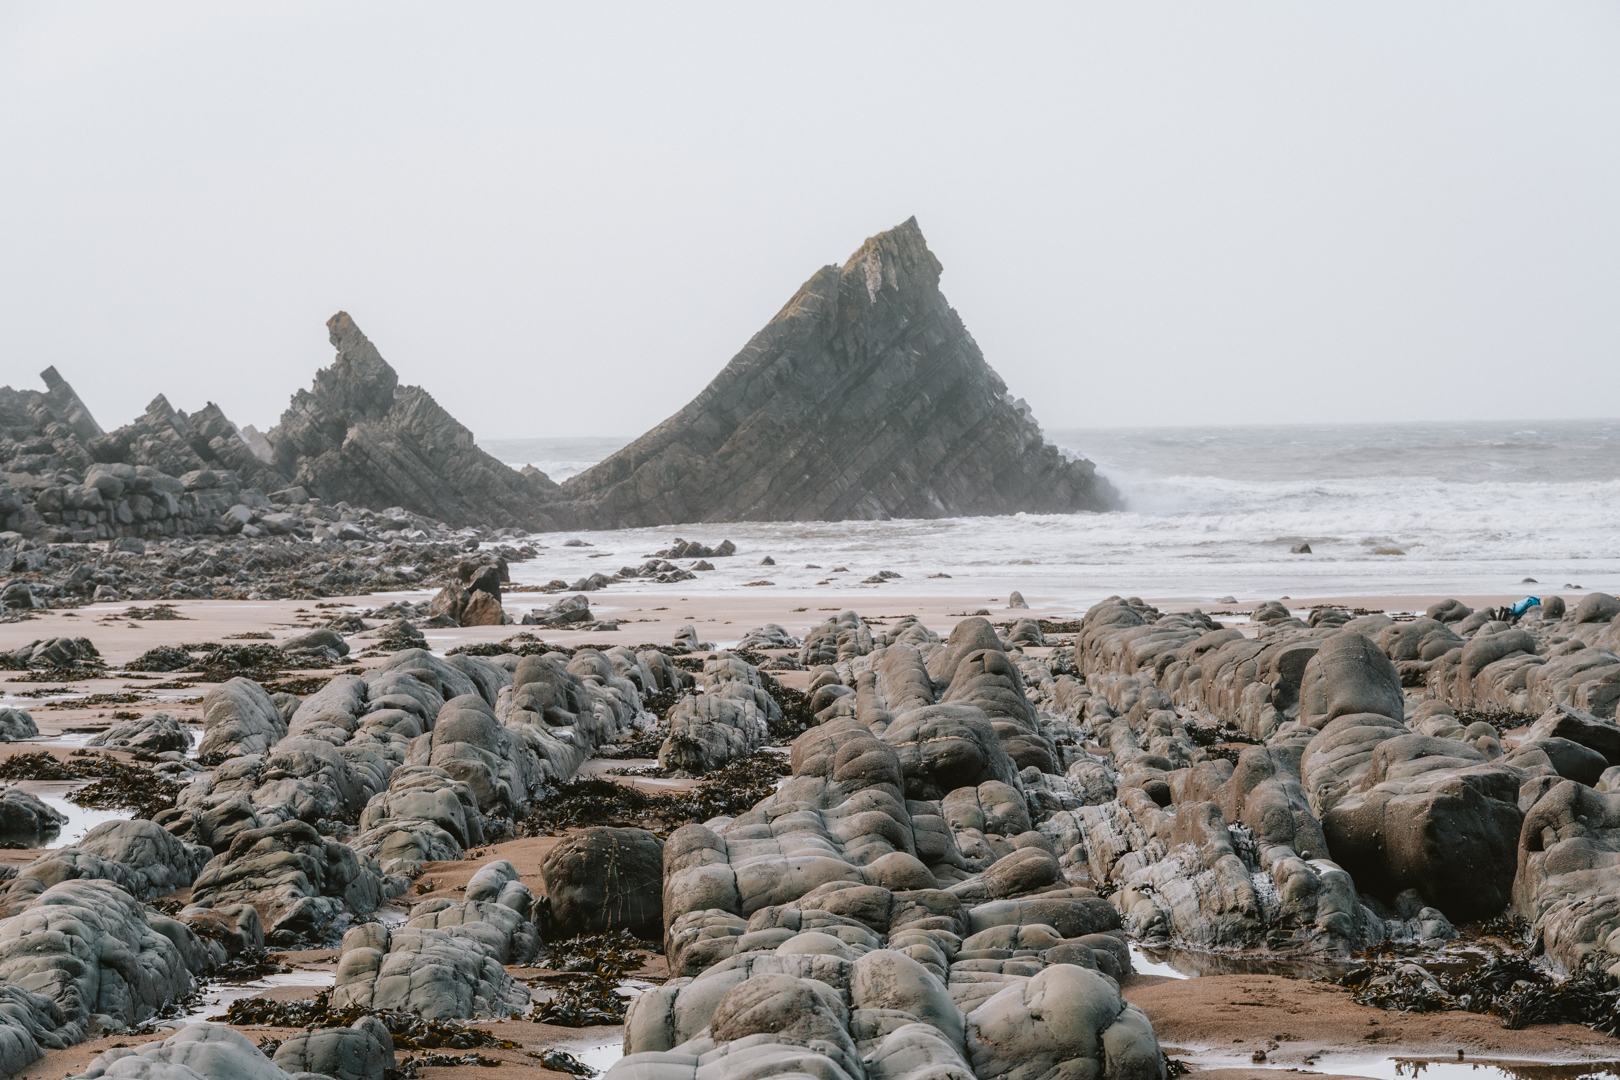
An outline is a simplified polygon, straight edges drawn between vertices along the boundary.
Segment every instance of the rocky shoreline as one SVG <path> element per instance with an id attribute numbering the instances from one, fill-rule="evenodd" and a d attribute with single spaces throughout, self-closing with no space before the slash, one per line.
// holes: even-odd
<path id="1" fill-rule="evenodd" d="M 0 387 L 0 541 L 54 543 L 136 539 L 293 536 L 321 541 L 436 538 L 455 529 L 546 531 L 719 521 L 858 520 L 1115 509 L 1121 500 L 1093 465 L 1047 443 L 1026 402 L 1011 396 L 937 286 L 942 268 L 913 219 L 866 242 L 842 267 L 823 267 L 688 406 L 637 441 L 562 486 L 532 467 L 515 471 L 477 447 L 473 434 L 420 387 L 406 386 L 346 311 L 326 323 L 337 357 L 292 397 L 278 424 L 265 433 L 234 423 L 213 403 L 189 415 L 158 394 L 134 422 L 107 433 L 54 366 L 41 373 L 45 391 Z M 859 439 L 830 439 L 829 431 L 859 431 Z"/>
<path id="2" fill-rule="evenodd" d="M 864 1080 L 892 1075 L 1161 1077 L 1183 1069 L 1240 1076 L 1284 1066 L 1347 1074 L 1396 1056 L 1605 1062 L 1619 1059 L 1620 890 L 1611 874 L 1620 735 L 1615 719 L 1620 601 L 1594 592 L 1570 608 L 1551 598 L 1514 622 L 1452 600 L 1394 615 L 1271 602 L 1216 616 L 1116 598 L 1067 619 L 1011 607 L 979 617 L 794 613 L 730 632 L 740 645 L 720 652 L 672 615 L 660 644 L 580 620 L 532 628 L 446 618 L 443 596 L 499 595 L 506 556 L 494 541 L 474 551 L 443 537 L 433 602 L 249 607 L 183 597 L 150 622 L 138 610 L 28 643 L 34 626 L 69 627 L 75 611 L 48 607 L 0 629 L 16 682 L 57 683 L 3 713 L 0 877 L 0 1070 L 21 1075 L 372 1077 L 572 1069 L 585 1047 L 620 1046 L 614 1077 L 796 1073 Z M 192 1001 L 286 967 L 289 983 L 206 1014 Z M 90 829 L 74 823 L 83 804 L 124 808 Z"/>

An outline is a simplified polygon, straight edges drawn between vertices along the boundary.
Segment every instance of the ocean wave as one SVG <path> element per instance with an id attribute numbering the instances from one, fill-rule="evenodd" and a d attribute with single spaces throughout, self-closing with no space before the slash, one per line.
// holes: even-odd
<path id="1" fill-rule="evenodd" d="M 713 543 L 731 537 L 743 553 L 675 589 L 682 594 L 733 590 L 759 578 L 761 556 L 775 557 L 769 578 L 783 589 L 991 597 L 1016 587 L 1074 607 L 1116 592 L 1155 597 L 1399 594 L 1507 595 L 1532 576 L 1540 587 L 1620 588 L 1620 422 L 1524 427 L 1505 424 L 1444 428 L 1238 429 L 1136 433 L 1087 454 L 1124 495 L 1126 510 L 1104 514 L 1034 515 L 918 521 L 749 523 L 587 533 L 593 548 L 552 548 L 512 571 L 524 581 L 568 580 L 637 563 L 678 535 Z M 565 440 L 545 440 L 546 460 L 535 464 L 559 480 L 611 453 L 613 439 L 574 448 Z M 904 579 L 881 587 L 857 582 L 883 568 L 902 574 Z M 613 586 L 624 594 L 671 589 L 639 583 Z M 1057 436 L 1084 453 L 1084 443 L 1061 431 Z M 1289 553 L 1300 542 L 1312 546 L 1309 557 Z M 850 574 L 829 576 L 834 566 L 848 566 Z M 1342 476 L 1358 460 L 1363 471 Z M 611 550 L 617 558 L 588 560 Z"/>

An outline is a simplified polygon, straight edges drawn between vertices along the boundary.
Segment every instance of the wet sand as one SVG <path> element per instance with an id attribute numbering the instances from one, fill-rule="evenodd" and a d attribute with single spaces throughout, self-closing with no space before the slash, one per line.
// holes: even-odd
<path id="1" fill-rule="evenodd" d="M 1124 995 L 1148 1014 L 1162 1046 L 1172 1058 L 1218 1061 L 1231 1058 L 1232 1068 L 1240 1070 L 1256 1051 L 1265 1053 L 1268 1070 L 1291 1067 L 1331 1073 L 1345 1072 L 1336 1062 L 1395 1057 L 1421 1057 L 1479 1059 L 1564 1062 L 1620 1060 L 1620 1042 L 1575 1024 L 1540 1025 L 1517 1031 L 1505 1029 L 1498 1018 L 1462 1012 L 1399 1014 L 1353 1003 L 1348 990 L 1327 983 L 1265 975 L 1216 975 L 1185 979 L 1138 975 L 1124 981 Z M 1231 1074 L 1246 1075 L 1267 1071 L 1255 1069 Z"/>

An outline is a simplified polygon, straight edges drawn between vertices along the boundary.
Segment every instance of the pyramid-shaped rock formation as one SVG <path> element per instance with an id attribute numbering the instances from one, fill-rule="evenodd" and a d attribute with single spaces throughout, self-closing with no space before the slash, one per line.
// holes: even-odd
<path id="1" fill-rule="evenodd" d="M 1025 405 L 1013 399 L 937 286 L 942 268 L 913 219 L 867 241 L 842 267 L 822 267 L 690 405 L 624 449 L 564 484 L 559 519 L 602 529 L 713 521 L 917 518 L 1111 509 L 1118 496 L 1088 460 L 1069 460 L 1043 437 Z"/>
<path id="2" fill-rule="evenodd" d="M 399 385 L 398 375 L 346 313 L 341 311 L 328 320 L 329 338 L 338 351 L 334 364 L 317 373 L 312 390 L 297 392 L 275 428 L 266 434 L 277 467 L 299 485 L 330 503 L 341 501 L 372 508 L 396 506 L 456 526 L 481 524 L 544 529 L 555 526 L 542 505 L 557 494 L 557 486 L 538 472 L 519 473 L 477 448 L 472 434 L 420 387 Z"/>

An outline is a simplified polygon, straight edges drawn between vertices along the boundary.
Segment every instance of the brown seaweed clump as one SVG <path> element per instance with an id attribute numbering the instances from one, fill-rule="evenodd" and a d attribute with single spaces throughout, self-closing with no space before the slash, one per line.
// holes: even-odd
<path id="1" fill-rule="evenodd" d="M 642 953 L 648 946 L 625 929 L 619 933 L 579 936 L 551 945 L 537 964 L 561 974 L 544 980 L 556 988 L 551 1000 L 535 1005 L 530 1018 L 537 1022 L 572 1027 L 621 1024 L 625 1020 L 629 1001 L 616 991 L 627 975 L 643 966 L 645 960 Z"/>
<path id="2" fill-rule="evenodd" d="M 135 818 L 150 818 L 174 805 L 180 790 L 178 783 L 154 771 L 129 764 L 109 756 L 86 755 L 60 759 L 44 751 L 14 755 L 0 762 L 0 780 L 32 780 L 55 781 L 89 779 L 93 782 L 68 794 L 67 798 L 79 806 L 101 809 L 131 809 Z"/>
<path id="3" fill-rule="evenodd" d="M 192 658 L 187 650 L 178 646 L 168 645 L 160 645 L 146 651 L 125 667 L 128 671 L 151 672 L 166 672 L 179 671 L 191 664 Z"/>
<path id="4" fill-rule="evenodd" d="M 427 1019 L 410 1012 L 394 1010 L 376 1011 L 355 1004 L 338 1010 L 331 1007 L 330 990 L 321 990 L 313 1000 L 277 1001 L 259 997 L 242 999 L 232 1002 L 224 1014 L 207 1018 L 212 1022 L 243 1026 L 252 1025 L 303 1028 L 348 1027 L 366 1016 L 376 1016 L 390 1030 L 395 1050 L 422 1051 L 453 1050 L 467 1051 L 482 1048 L 521 1049 L 519 1042 L 501 1038 L 487 1028 L 467 1027 L 442 1019 Z"/>
<path id="5" fill-rule="evenodd" d="M 551 786 L 535 800 L 529 813 L 516 823 L 517 836 L 549 835 L 567 828 L 604 825 L 642 828 L 664 837 L 682 825 L 702 822 L 718 816 L 734 817 L 746 812 L 776 790 L 776 777 L 787 774 L 789 766 L 783 755 L 761 752 L 735 760 L 708 775 L 693 789 L 655 795 L 630 786 L 595 777 L 582 777 Z"/>
<path id="6" fill-rule="evenodd" d="M 1588 965 L 1567 979 L 1557 979 L 1521 953 L 1494 952 L 1484 961 L 1459 973 L 1433 972 L 1414 962 L 1373 963 L 1349 972 L 1339 982 L 1352 990 L 1353 1002 L 1397 1012 L 1465 1011 L 1501 1017 L 1504 1027 L 1515 1030 L 1538 1024 L 1561 1023 L 1581 1024 L 1608 1036 L 1620 1035 L 1620 981 L 1596 965 Z"/>

